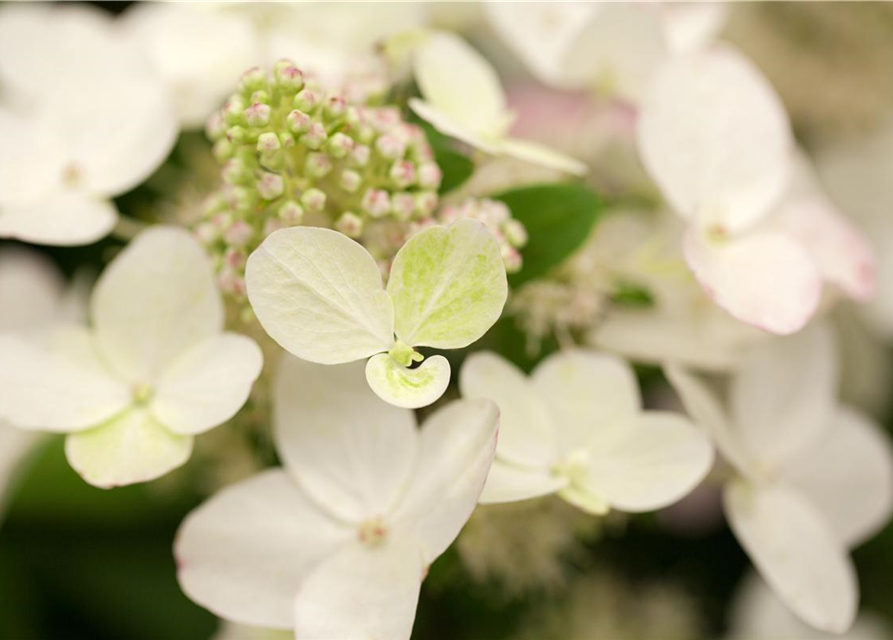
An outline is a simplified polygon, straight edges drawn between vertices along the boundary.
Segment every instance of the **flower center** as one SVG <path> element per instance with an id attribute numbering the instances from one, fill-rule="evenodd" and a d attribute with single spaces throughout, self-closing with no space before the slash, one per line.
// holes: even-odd
<path id="1" fill-rule="evenodd" d="M 387 529 L 378 517 L 364 521 L 359 527 L 358 536 L 359 540 L 364 544 L 371 547 L 379 546 L 383 543 L 387 535 Z"/>
<path id="2" fill-rule="evenodd" d="M 131 388 L 131 394 L 133 402 L 138 405 L 144 405 L 148 403 L 152 396 L 152 389 L 149 385 L 142 383 L 135 383 Z"/>
<path id="3" fill-rule="evenodd" d="M 401 340 L 397 340 L 395 344 L 389 352 L 390 357 L 396 362 L 402 366 L 406 367 L 410 366 L 413 362 L 420 362 L 423 360 L 423 356 Z"/>
<path id="4" fill-rule="evenodd" d="M 557 463 L 552 468 L 552 474 L 567 478 L 573 484 L 583 481 L 589 473 L 590 455 L 584 450 L 576 450 Z"/>

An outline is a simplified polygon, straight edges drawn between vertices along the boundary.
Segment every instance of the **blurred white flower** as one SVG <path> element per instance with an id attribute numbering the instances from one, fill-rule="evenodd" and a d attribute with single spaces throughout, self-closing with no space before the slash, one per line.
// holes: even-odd
<path id="1" fill-rule="evenodd" d="M 144 232 L 111 263 L 97 283 L 91 298 L 92 329 L 74 326 L 54 329 L 40 339 L 10 334 L 0 336 L 0 416 L 22 429 L 68 433 L 65 452 L 71 465 L 87 481 L 102 488 L 151 480 L 186 462 L 191 452 L 193 436 L 230 419 L 245 401 L 263 362 L 258 345 L 244 336 L 223 332 L 223 307 L 206 257 L 187 231 L 175 228 L 157 227 Z"/>
<path id="2" fill-rule="evenodd" d="M 859 615 L 850 629 L 845 634 L 819 632 L 800 621 L 756 574 L 750 574 L 743 579 L 737 590 L 730 614 L 729 630 L 726 636 L 727 640 L 832 640 L 889 640 L 893 635 L 893 631 L 880 617 L 867 613 Z"/>
<path id="3" fill-rule="evenodd" d="M 630 102 L 639 102 L 657 66 L 673 54 L 695 51 L 707 45 L 723 25 L 727 11 L 723 3 L 629 3 L 599 2 L 579 3 L 541 2 L 521 3 L 491 1 L 483 3 L 492 27 L 541 82 L 560 89 L 596 89 Z"/>
<path id="4" fill-rule="evenodd" d="M 109 16 L 85 6 L 63 7 L 28 4 L 0 8 L 0 79 L 3 101 L 0 113 L 0 236 L 43 244 L 66 245 L 88 244 L 106 236 L 115 224 L 117 212 L 110 199 L 139 185 L 165 160 L 177 137 L 178 121 L 165 87 L 153 74 L 137 49 L 117 30 Z"/>
<path id="5" fill-rule="evenodd" d="M 587 168 L 583 163 L 537 143 L 507 136 L 515 116 L 506 108 L 506 97 L 495 71 L 486 59 L 458 36 L 443 31 L 425 35 L 412 54 L 414 75 L 423 99 L 413 98 L 408 102 L 412 110 L 442 133 L 455 138 L 489 154 L 510 156 L 534 164 L 580 175 L 586 174 Z"/>
<path id="6" fill-rule="evenodd" d="M 222 620 L 217 632 L 211 640 L 291 640 L 294 636 L 290 630 L 271 629 L 260 627 L 245 625 Z"/>
<path id="7" fill-rule="evenodd" d="M 507 296 L 507 280 L 498 242 L 482 223 L 465 217 L 447 227 L 432 226 L 411 237 L 398 252 L 392 265 L 386 291 L 383 286 L 380 269 L 364 247 L 342 234 L 325 228 L 295 227 L 273 232 L 249 258 L 245 274 L 249 301 L 265 331 L 285 349 L 303 359 L 324 364 L 338 364 L 369 358 L 365 371 L 371 388 L 383 399 L 398 406 L 413 408 L 429 405 L 442 395 L 450 380 L 450 364 L 441 354 L 424 358 L 414 347 L 425 346 L 441 349 L 464 348 L 481 337 L 500 316 Z"/>
<path id="8" fill-rule="evenodd" d="M 543 361 L 528 380 L 517 368 L 495 353 L 481 352 L 470 355 L 461 371 L 460 388 L 464 397 L 495 400 L 501 411 L 501 429 L 496 458 L 481 498 L 482 503 L 509 502 L 557 492 L 565 500 L 590 513 L 603 515 L 612 508 L 633 512 L 654 510 L 680 499 L 701 481 L 712 466 L 713 452 L 708 440 L 682 414 L 642 411 L 637 381 L 631 368 L 618 358 L 584 351 L 573 351 L 556 354 Z"/>
<path id="9" fill-rule="evenodd" d="M 494 454 L 498 413 L 491 401 L 458 400 L 431 414 L 419 431 L 412 412 L 383 402 L 367 388 L 360 363 L 325 367 L 287 357 L 282 363 L 274 399 L 275 439 L 285 468 L 270 470 L 223 490 L 189 516 L 181 527 L 175 547 L 181 587 L 191 598 L 221 616 L 239 623 L 279 629 L 295 628 L 295 637 L 304 640 L 410 638 L 420 586 L 429 565 L 453 542 L 475 506 Z"/>
<path id="10" fill-rule="evenodd" d="M 887 522 L 893 509 L 893 456 L 888 440 L 874 423 L 854 410 L 838 404 L 835 396 L 838 378 L 834 339 L 827 326 L 815 325 L 792 337 L 771 341 L 756 348 L 731 379 L 725 402 L 708 384 L 673 364 L 666 368 L 670 380 L 693 419 L 710 432 L 718 448 L 738 474 L 724 487 L 724 507 L 730 526 L 764 578 L 786 605 L 804 621 L 821 630 L 842 633 L 851 626 L 857 611 L 858 585 L 848 549 L 868 538 Z"/>
<path id="11" fill-rule="evenodd" d="M 201 128 L 212 113 L 219 108 L 230 93 L 237 78 L 247 69 L 265 62 L 259 36 L 248 17 L 231 11 L 209 11 L 207 6 L 184 3 L 161 3 L 148 2 L 136 4 L 129 8 L 119 20 L 126 37 L 134 40 L 147 55 L 159 75 L 167 85 L 176 103 L 183 127 Z"/>
<path id="12" fill-rule="evenodd" d="M 592 259 L 603 262 L 603 270 L 616 280 L 643 287 L 651 297 L 651 305 L 640 307 L 616 304 L 609 307 L 601 320 L 586 336 L 590 344 L 622 355 L 634 361 L 655 364 L 672 361 L 700 370 L 727 370 L 733 367 L 753 344 L 766 337 L 764 333 L 731 317 L 715 305 L 697 284 L 684 264 L 679 239 L 681 226 L 677 216 L 663 212 L 647 215 L 631 211 L 614 213 L 596 226 L 590 249 Z"/>
<path id="13" fill-rule="evenodd" d="M 685 260 L 706 292 L 732 316 L 773 333 L 790 334 L 802 328 L 818 308 L 824 278 L 860 300 L 871 295 L 874 284 L 873 255 L 860 234 L 841 217 L 797 164 L 792 133 L 781 102 L 757 69 L 733 49 L 715 48 L 706 53 L 680 57 L 663 65 L 657 73 L 641 109 L 637 141 L 644 164 L 677 214 L 689 223 L 682 242 Z"/>

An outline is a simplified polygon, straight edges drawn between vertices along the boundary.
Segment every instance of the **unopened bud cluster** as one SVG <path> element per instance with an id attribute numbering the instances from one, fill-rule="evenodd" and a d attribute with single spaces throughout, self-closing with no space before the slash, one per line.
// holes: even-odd
<path id="1" fill-rule="evenodd" d="M 282 59 L 269 74 L 256 67 L 243 74 L 236 91 L 208 123 L 207 131 L 222 169 L 223 185 L 209 200 L 195 233 L 217 260 L 221 289 L 238 299 L 244 298 L 244 267 L 247 255 L 275 230 L 304 223 L 332 227 L 365 244 L 366 235 L 380 224 L 414 225 L 429 220 L 437 207 L 441 173 L 422 129 L 404 121 L 398 107 L 351 103 L 341 93 L 326 91 L 314 80 L 306 77 L 293 63 Z M 376 255 L 383 261 L 393 256 Z M 375 246 L 367 246 L 375 256 Z"/>
<path id="2" fill-rule="evenodd" d="M 438 214 L 436 220 L 421 224 L 420 227 L 436 224 L 448 225 L 462 218 L 472 218 L 482 223 L 492 232 L 499 242 L 504 263 L 507 273 L 517 272 L 522 267 L 522 259 L 519 249 L 523 248 L 527 241 L 527 233 L 523 224 L 512 217 L 510 209 L 502 202 L 494 200 L 469 198 L 458 204 L 450 204 L 443 207 Z"/>

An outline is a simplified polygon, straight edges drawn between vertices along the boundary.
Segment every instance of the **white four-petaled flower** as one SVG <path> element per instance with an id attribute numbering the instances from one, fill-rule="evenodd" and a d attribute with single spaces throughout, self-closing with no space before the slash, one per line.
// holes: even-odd
<path id="1" fill-rule="evenodd" d="M 8 334 L 0 336 L 0 416 L 18 428 L 68 433 L 65 450 L 70 464 L 91 484 L 107 487 L 151 480 L 186 462 L 191 452 L 193 436 L 228 420 L 244 403 L 263 363 L 260 350 L 252 340 L 237 334 L 223 332 L 223 306 L 213 278 L 210 262 L 186 230 L 157 226 L 141 234 L 109 265 L 97 283 L 90 302 L 92 328 L 73 326 L 53 330 L 38 338 Z"/>
<path id="2" fill-rule="evenodd" d="M 285 469 L 272 469 L 225 489 L 186 518 L 175 545 L 181 586 L 191 598 L 221 616 L 243 624 L 282 629 L 294 628 L 297 639 L 402 640 L 410 637 L 420 586 L 429 565 L 451 544 L 473 511 L 494 455 L 498 417 L 494 403 L 483 400 L 458 400 L 431 414 L 419 430 L 412 411 L 391 405 L 377 398 L 366 385 L 360 363 L 326 367 L 285 356 L 274 393 L 274 435 Z"/>
<path id="3" fill-rule="evenodd" d="M 888 520 L 893 509 L 893 457 L 888 440 L 871 420 L 836 402 L 837 368 L 834 339 L 827 326 L 817 324 L 794 336 L 758 346 L 731 379 L 725 401 L 711 387 L 674 364 L 666 367 L 669 377 L 692 417 L 711 433 L 718 448 L 738 474 L 724 487 L 724 507 L 730 526 L 768 584 L 793 612 L 815 628 L 842 634 L 851 625 L 857 612 L 858 585 L 848 549 L 870 537 Z"/>
<path id="4" fill-rule="evenodd" d="M 500 438 L 495 459 L 481 502 L 509 502 L 557 492 L 563 499 L 593 514 L 605 514 L 612 508 L 633 512 L 657 509 L 680 499 L 700 482 L 712 466 L 713 451 L 708 440 L 682 415 L 666 412 L 642 411 L 637 381 L 630 367 L 618 358 L 580 350 L 553 355 L 540 364 L 529 379 L 503 358 L 487 351 L 470 355 L 461 372 L 460 385 L 463 397 L 486 397 L 496 402 L 501 412 Z"/>
<path id="5" fill-rule="evenodd" d="M 495 71 L 483 57 L 458 36 L 444 32 L 437 32 L 426 36 L 413 53 L 413 66 L 414 76 L 422 94 L 422 99 L 413 98 L 408 102 L 412 110 L 442 133 L 455 138 L 487 153 L 508 156 L 545 167 L 580 175 L 586 174 L 587 169 L 584 163 L 534 142 L 510 137 L 508 133 L 515 116 L 506 108 L 506 97 Z"/>
<path id="6" fill-rule="evenodd" d="M 386 291 L 382 285 L 381 271 L 366 249 L 341 233 L 324 228 L 298 227 L 281 230 L 269 236 L 247 261 L 246 280 L 249 301 L 265 331 L 286 350 L 306 360 L 323 364 L 337 364 L 368 358 L 366 373 L 370 386 L 381 398 L 398 406 L 415 408 L 431 404 L 444 393 L 450 378 L 450 365 L 444 356 L 436 355 L 425 359 L 413 348 L 423 346 L 444 349 L 462 348 L 479 339 L 500 316 L 507 296 L 506 276 L 498 242 L 484 224 L 465 218 L 447 227 L 433 226 L 413 236 L 398 252 L 392 265 Z M 419 367 L 409 368 L 415 362 L 421 362 Z"/>
<path id="7" fill-rule="evenodd" d="M 738 319 L 774 333 L 787 334 L 800 330 L 817 310 L 824 279 L 860 300 L 871 296 L 874 286 L 874 258 L 866 241 L 834 208 L 809 177 L 803 162 L 799 162 L 784 106 L 764 77 L 749 61 L 731 48 L 715 48 L 705 52 L 675 58 L 662 65 L 652 81 L 640 111 L 637 138 L 642 161 L 672 207 L 689 224 L 683 239 L 683 255 L 696 278 L 716 303 Z"/>

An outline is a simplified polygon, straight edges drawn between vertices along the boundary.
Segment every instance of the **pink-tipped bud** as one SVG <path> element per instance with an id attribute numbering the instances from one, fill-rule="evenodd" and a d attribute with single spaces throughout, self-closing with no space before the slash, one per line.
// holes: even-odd
<path id="1" fill-rule="evenodd" d="M 304 77 L 302 72 L 289 60 L 280 60 L 274 67 L 274 78 L 280 91 L 290 94 L 296 93 L 302 89 L 304 85 Z"/>
<path id="2" fill-rule="evenodd" d="M 348 136 L 339 132 L 333 135 L 329 140 L 327 146 L 327 151 L 334 157 L 338 159 L 344 158 L 354 149 L 354 141 Z"/>
<path id="3" fill-rule="evenodd" d="M 376 140 L 375 147 L 379 154 L 383 157 L 390 160 L 394 160 L 402 158 L 406 150 L 406 143 L 399 136 L 389 135 L 383 135 Z"/>
<path id="4" fill-rule="evenodd" d="M 278 136 L 272 132 L 264 132 L 258 138 L 257 147 L 257 151 L 262 154 L 272 154 L 281 150 L 282 145 Z"/>
<path id="5" fill-rule="evenodd" d="M 266 87 L 266 73 L 259 67 L 252 67 L 243 73 L 238 83 L 238 91 L 244 95 L 249 95 Z"/>
<path id="6" fill-rule="evenodd" d="M 386 191 L 375 189 L 368 189 L 364 195 L 362 201 L 362 206 L 363 210 L 373 217 L 378 218 L 384 216 L 389 212 L 391 207 L 389 195 Z"/>
<path id="7" fill-rule="evenodd" d="M 306 113 L 312 113 L 319 103 L 319 97 L 317 93 L 308 87 L 306 87 L 296 94 L 293 103 L 294 107 Z"/>
<path id="8" fill-rule="evenodd" d="M 244 123 L 244 113 L 246 106 L 245 102 L 238 96 L 231 96 L 222 109 L 221 113 L 224 121 L 227 125 L 232 126 L 239 125 Z"/>
<path id="9" fill-rule="evenodd" d="M 231 158 L 224 166 L 222 170 L 222 179 L 228 184 L 234 185 L 250 183 L 253 178 L 252 172 L 243 161 L 238 158 Z"/>
<path id="10" fill-rule="evenodd" d="M 323 211 L 326 201 L 326 194 L 320 190 L 315 188 L 311 188 L 304 192 L 301 197 L 301 202 L 304 208 L 308 211 L 316 213 Z"/>
<path id="11" fill-rule="evenodd" d="M 227 125 L 222 111 L 215 111 L 208 119 L 205 126 L 205 135 L 212 141 L 216 141 L 222 138 L 226 134 Z"/>
<path id="12" fill-rule="evenodd" d="M 422 188 L 436 190 L 440 187 L 442 179 L 442 172 L 439 166 L 434 162 L 425 162 L 419 166 L 418 175 L 418 183 Z"/>
<path id="13" fill-rule="evenodd" d="M 310 177 L 317 178 L 321 178 L 328 174 L 332 169 L 332 162 L 329 156 L 324 153 L 311 153 L 307 155 L 305 163 L 305 174 Z"/>
<path id="14" fill-rule="evenodd" d="M 405 189 L 414 183 L 416 179 L 416 173 L 415 166 L 411 161 L 405 160 L 400 160 L 393 164 L 389 172 L 389 177 L 396 187 L 400 189 Z"/>
<path id="15" fill-rule="evenodd" d="M 349 193 L 355 193 L 361 184 L 362 178 L 358 172 L 351 170 L 344 170 L 341 175 L 340 184 L 341 188 Z"/>
<path id="16" fill-rule="evenodd" d="M 258 192 L 263 199 L 268 200 L 273 200 L 281 196 L 284 191 L 284 181 L 282 176 L 273 173 L 263 172 L 260 178 L 256 181 L 256 185 Z"/>
<path id="17" fill-rule="evenodd" d="M 327 140 L 327 135 L 324 127 L 321 123 L 313 122 L 306 133 L 301 138 L 301 142 L 309 148 L 313 150 L 320 150 Z"/>
<path id="18" fill-rule="evenodd" d="M 338 219 L 335 224 L 335 229 L 347 236 L 355 239 L 361 236 L 363 229 L 363 222 L 362 218 L 352 212 L 348 211 L 343 213 Z"/>
<path id="19" fill-rule="evenodd" d="M 254 235 L 254 229 L 246 222 L 242 220 L 237 220 L 224 232 L 224 239 L 229 246 L 234 247 L 242 247 L 248 244 Z"/>
<path id="20" fill-rule="evenodd" d="M 365 145 L 357 145 L 350 154 L 349 163 L 352 167 L 359 168 L 363 168 L 368 164 L 370 156 L 370 148 Z"/>
<path id="21" fill-rule="evenodd" d="M 370 110 L 370 122 L 378 133 L 385 133 L 389 131 L 399 124 L 402 120 L 400 112 L 396 107 L 382 107 Z"/>
<path id="22" fill-rule="evenodd" d="M 308 131 L 311 125 L 311 119 L 309 115 L 299 110 L 292 110 L 286 118 L 286 123 L 289 131 L 296 135 L 300 135 Z"/>
<path id="23" fill-rule="evenodd" d="M 339 96 L 330 96 L 325 103 L 324 112 L 327 118 L 331 120 L 335 120 L 344 116 L 347 108 L 347 104 L 343 97 Z"/>
<path id="24" fill-rule="evenodd" d="M 413 215 L 415 208 L 415 198 L 413 194 L 405 192 L 400 192 L 392 195 L 391 200 L 393 213 L 396 218 L 401 221 L 408 221 Z"/>
<path id="25" fill-rule="evenodd" d="M 278 217 L 287 225 L 291 226 L 299 224 L 302 220 L 304 215 L 304 209 L 296 202 L 290 199 L 281 205 L 277 212 Z"/>
<path id="26" fill-rule="evenodd" d="M 220 239 L 220 231 L 214 223 L 210 221 L 206 221 L 196 226 L 194 233 L 195 238 L 203 245 L 211 245 Z"/>
<path id="27" fill-rule="evenodd" d="M 244 250 L 233 247 L 230 247 L 225 250 L 223 257 L 223 263 L 231 268 L 235 270 L 243 270 L 247 260 L 247 255 Z"/>
<path id="28" fill-rule="evenodd" d="M 431 215 L 437 207 L 438 199 L 436 192 L 430 191 L 424 191 L 416 194 L 415 198 L 416 204 L 416 214 L 421 217 L 426 217 Z"/>
<path id="29" fill-rule="evenodd" d="M 270 106 L 261 102 L 256 102 L 246 109 L 244 113 L 247 124 L 252 127 L 262 127 L 268 125 L 270 121 L 271 110 Z"/>
<path id="30" fill-rule="evenodd" d="M 504 222 L 502 226 L 502 230 L 505 235 L 507 241 L 514 247 L 520 248 L 526 245 L 528 239 L 528 235 L 525 227 L 519 220 L 511 219 Z"/>

